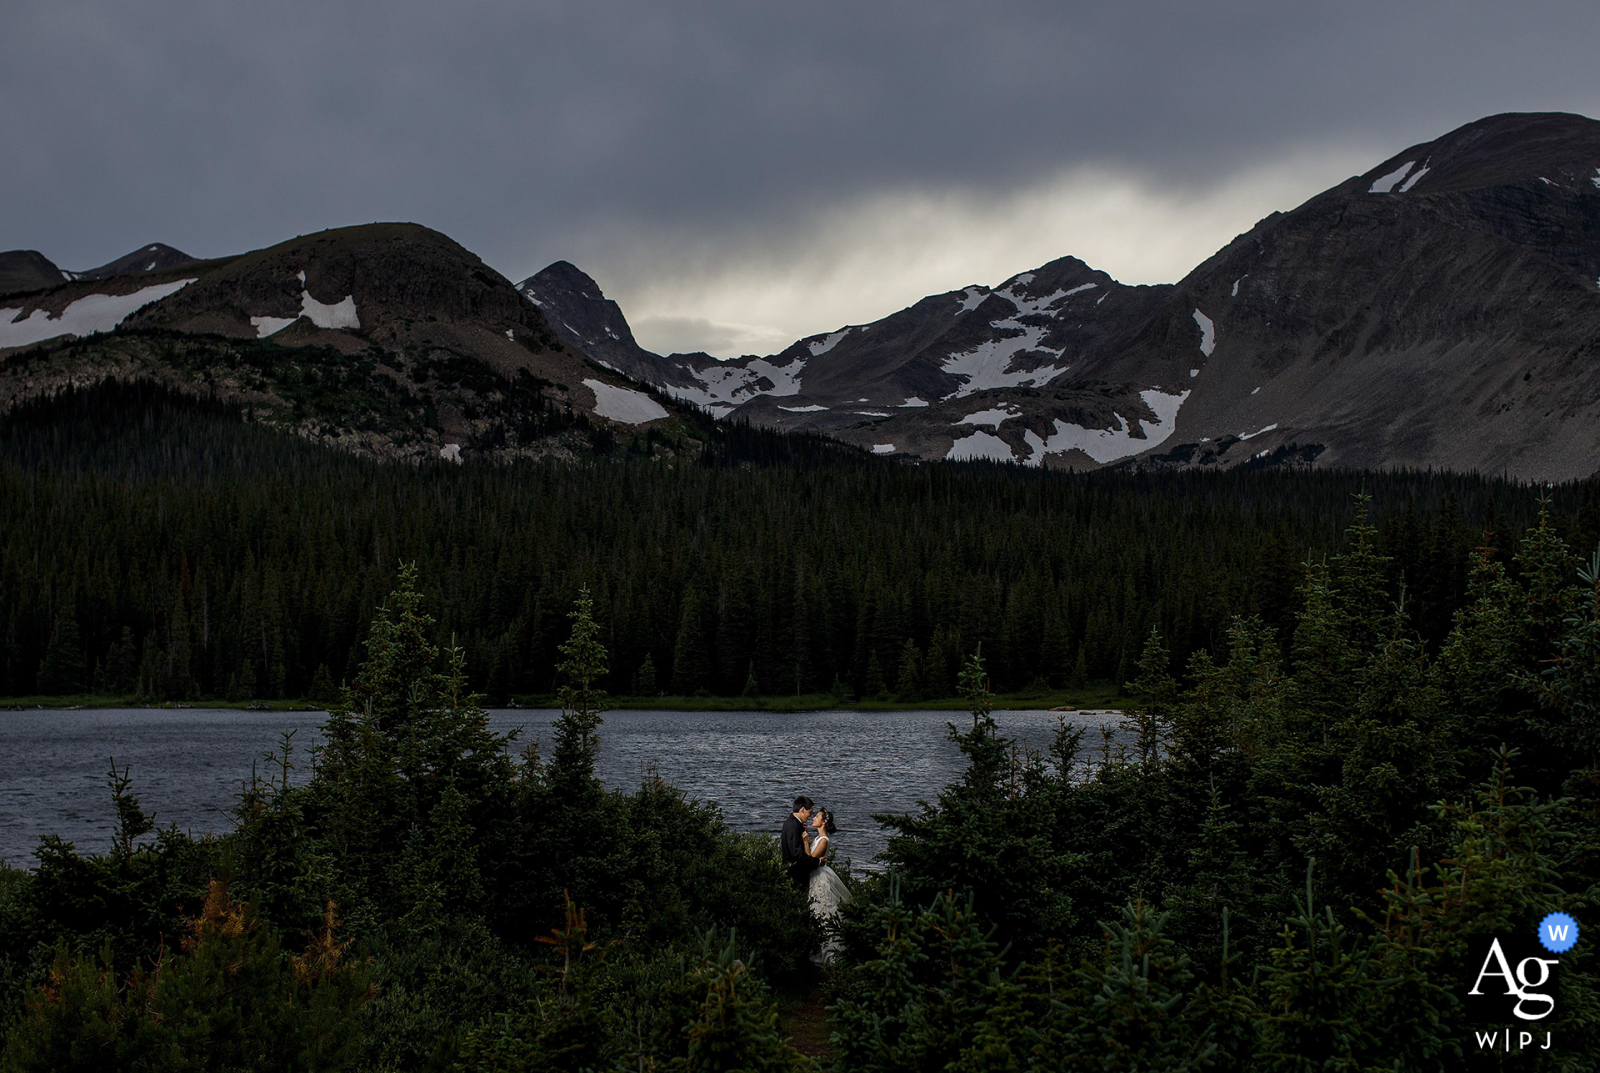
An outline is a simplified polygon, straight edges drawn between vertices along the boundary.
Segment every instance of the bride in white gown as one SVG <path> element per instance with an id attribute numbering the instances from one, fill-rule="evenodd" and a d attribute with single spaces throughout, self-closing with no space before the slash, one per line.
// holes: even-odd
<path id="1" fill-rule="evenodd" d="M 838 915 L 840 906 L 852 896 L 848 886 L 826 862 L 830 841 L 829 836 L 837 830 L 830 810 L 819 808 L 810 821 L 815 835 L 806 852 L 821 863 L 809 876 L 808 899 L 811 913 L 825 925 Z M 841 946 L 831 935 L 824 943 L 821 952 L 821 960 L 828 962 Z"/>

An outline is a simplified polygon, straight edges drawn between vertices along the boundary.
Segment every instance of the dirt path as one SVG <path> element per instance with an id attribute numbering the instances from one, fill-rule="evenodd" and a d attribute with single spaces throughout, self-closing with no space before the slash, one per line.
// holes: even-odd
<path id="1" fill-rule="evenodd" d="M 831 1065 L 834 1053 L 829 1040 L 830 1030 L 825 1011 L 825 999 L 820 988 L 813 986 L 807 993 L 795 996 L 792 1000 L 780 1006 L 780 1024 L 783 1030 L 791 1036 L 794 1046 L 802 1053 L 815 1059 L 822 1070 L 827 1070 Z"/>

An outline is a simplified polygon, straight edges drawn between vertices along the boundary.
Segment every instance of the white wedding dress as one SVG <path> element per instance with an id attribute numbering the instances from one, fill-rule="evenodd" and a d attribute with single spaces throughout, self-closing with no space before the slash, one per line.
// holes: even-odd
<path id="1" fill-rule="evenodd" d="M 822 864 L 810 874 L 808 889 L 808 900 L 811 914 L 825 925 L 836 917 L 842 904 L 850 899 L 851 894 L 847 885 L 829 865 Z M 835 937 L 829 935 L 822 947 L 818 960 L 824 963 L 830 961 L 841 945 Z M 825 835 L 821 839 L 822 850 L 817 855 L 825 854 L 828 842 Z"/>

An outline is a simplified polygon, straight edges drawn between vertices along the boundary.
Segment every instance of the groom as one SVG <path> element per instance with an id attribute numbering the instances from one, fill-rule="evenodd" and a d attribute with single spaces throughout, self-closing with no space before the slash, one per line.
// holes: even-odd
<path id="1" fill-rule="evenodd" d="M 791 881 L 800 892 L 806 891 L 811 873 L 818 867 L 818 861 L 807 853 L 804 832 L 804 825 L 811 815 L 814 805 L 809 797 L 802 795 L 794 798 L 792 814 L 783 822 L 780 844 L 782 860 Z"/>

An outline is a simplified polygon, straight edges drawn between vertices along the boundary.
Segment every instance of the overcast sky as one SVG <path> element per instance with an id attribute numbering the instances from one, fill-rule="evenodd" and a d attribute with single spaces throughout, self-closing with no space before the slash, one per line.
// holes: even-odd
<path id="1" fill-rule="evenodd" d="M 1414 143 L 1495 111 L 1561 110 L 1600 116 L 1600 6 L 1590 2 L 1092 2 L 669 0 L 408 0 L 245 3 L 241 0 L 8 0 L 0 35 L 0 248 L 36 248 L 65 268 L 90 268 L 154 240 L 206 257 L 272 244 L 300 233 L 375 220 L 411 220 L 445 231 L 515 281 L 561 258 L 594 275 L 650 348 L 768 353 L 803 335 L 880 317 L 929 293 L 1002 278 L 1070 253 L 1127 282 L 1173 281 L 1242 229 Z"/>

